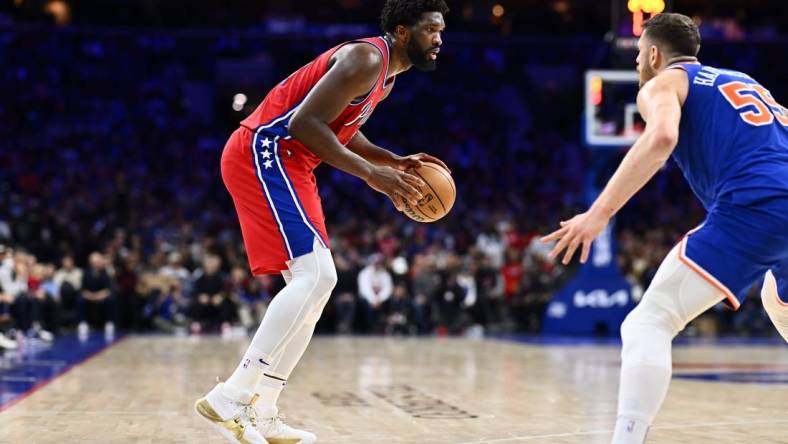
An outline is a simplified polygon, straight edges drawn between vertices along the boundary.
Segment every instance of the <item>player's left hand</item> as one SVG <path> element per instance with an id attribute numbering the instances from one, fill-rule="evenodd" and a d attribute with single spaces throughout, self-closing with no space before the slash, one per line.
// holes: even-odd
<path id="1" fill-rule="evenodd" d="M 584 213 L 579 214 L 567 221 L 560 221 L 561 228 L 541 238 L 542 242 L 558 241 L 549 254 L 549 258 L 555 258 L 566 248 L 566 252 L 563 258 L 562 262 L 565 266 L 570 262 L 577 249 L 582 245 L 582 249 L 579 262 L 584 263 L 587 261 L 592 243 L 607 226 L 609 219 L 608 217 L 592 209 Z"/>
<path id="2" fill-rule="evenodd" d="M 395 159 L 395 163 L 394 167 L 403 171 L 412 168 L 418 168 L 425 162 L 430 162 L 441 166 L 451 173 L 451 171 L 445 163 L 436 157 L 425 153 L 416 154 L 405 156 L 399 156 Z"/>

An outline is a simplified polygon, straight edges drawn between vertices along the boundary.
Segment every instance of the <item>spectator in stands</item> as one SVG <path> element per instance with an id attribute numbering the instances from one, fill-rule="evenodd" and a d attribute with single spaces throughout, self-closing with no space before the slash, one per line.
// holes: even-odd
<path id="1" fill-rule="evenodd" d="M 501 270 L 503 282 L 503 294 L 507 303 L 511 303 L 521 292 L 521 285 L 524 273 L 525 272 L 520 253 L 519 251 L 509 247 L 506 251 L 506 260 Z"/>
<path id="2" fill-rule="evenodd" d="M 12 315 L 15 320 L 15 327 L 22 331 L 26 331 L 32 327 L 33 323 L 38 320 L 40 312 L 37 306 L 35 308 L 32 300 L 28 297 L 29 281 L 29 259 L 25 253 L 18 251 L 14 253 L 14 259 L 13 270 L 3 287 L 9 295 L 13 298 Z"/>
<path id="3" fill-rule="evenodd" d="M 384 265 L 384 256 L 378 252 L 369 257 L 369 264 L 361 270 L 358 276 L 358 286 L 361 306 L 365 315 L 365 321 L 368 331 L 372 331 L 379 332 L 381 327 L 380 320 L 385 312 L 385 304 L 393 292 L 393 283 L 391 275 Z"/>
<path id="4" fill-rule="evenodd" d="M 225 279 L 220 270 L 222 260 L 215 254 L 206 254 L 203 260 L 203 267 L 195 272 L 194 293 L 194 302 L 192 308 L 192 332 L 197 333 L 204 331 L 228 331 L 232 323 L 237 317 L 237 306 L 225 292 Z"/>
<path id="5" fill-rule="evenodd" d="M 57 270 L 54 276 L 54 283 L 57 287 L 60 298 L 61 307 L 66 314 L 76 311 L 77 302 L 78 296 L 82 289 L 82 284 L 83 272 L 80 268 L 76 267 L 72 256 L 66 254 L 61 261 L 61 268 Z M 69 318 L 73 321 L 73 316 L 69 316 Z"/>
<path id="6" fill-rule="evenodd" d="M 115 291 L 118 308 L 118 314 L 117 318 L 119 328 L 124 329 L 138 329 L 142 327 L 141 320 L 141 316 L 144 303 L 138 292 L 140 279 L 139 274 L 138 258 L 136 254 L 127 254 L 125 257 L 121 258 L 116 266 L 115 281 Z"/>
<path id="7" fill-rule="evenodd" d="M 385 333 L 388 335 L 395 335 L 399 334 L 406 335 L 411 335 L 416 333 L 417 329 L 413 317 L 413 303 L 405 285 L 396 285 L 386 311 L 386 322 Z"/>
<path id="8" fill-rule="evenodd" d="M 466 300 L 467 288 L 465 288 L 458 283 L 456 272 L 452 271 L 448 274 L 438 293 L 437 303 L 438 309 L 438 324 L 439 334 L 457 334 L 462 332 L 466 323 L 466 317 L 464 311 L 464 301 Z"/>
<path id="9" fill-rule="evenodd" d="M 337 322 L 336 331 L 341 334 L 347 334 L 352 332 L 356 313 L 358 287 L 358 283 L 357 279 L 358 271 L 354 264 L 353 258 L 347 253 L 346 249 L 340 248 L 333 254 L 338 276 L 337 286 L 334 288 L 333 295 L 337 316 Z"/>
<path id="10" fill-rule="evenodd" d="M 463 274 L 473 278 L 476 296 L 476 300 L 471 309 L 470 314 L 475 324 L 484 327 L 495 321 L 495 317 L 493 301 L 498 274 L 494 269 L 487 268 L 486 264 L 489 259 L 485 256 L 477 251 L 472 251 L 466 259 L 467 264 L 463 272 Z"/>
<path id="11" fill-rule="evenodd" d="M 435 299 L 442 283 L 441 277 L 437 271 L 434 258 L 424 255 L 417 255 L 413 261 L 413 265 L 411 269 L 412 278 L 413 292 L 417 300 L 421 299 L 431 304 Z"/>
<path id="12" fill-rule="evenodd" d="M 191 290 L 191 275 L 186 267 L 183 266 L 182 254 L 177 251 L 172 251 L 167 256 L 167 264 L 160 269 L 160 274 L 179 280 L 183 291 L 188 292 Z"/>
<path id="13" fill-rule="evenodd" d="M 6 257 L 0 270 L 0 282 L 6 293 L 16 300 L 17 296 L 26 292 L 28 288 L 28 273 L 29 261 L 27 255 L 21 251 L 16 251 Z"/>
<path id="14" fill-rule="evenodd" d="M 81 339 L 87 337 L 89 330 L 89 321 L 93 318 L 93 325 L 103 325 L 105 337 L 112 338 L 115 334 L 115 297 L 113 293 L 113 284 L 107 268 L 107 264 L 103 255 L 98 252 L 92 252 L 89 257 L 89 267 L 84 274 L 82 282 L 82 287 L 78 297 L 78 333 Z"/>
<path id="15" fill-rule="evenodd" d="M 413 308 L 413 318 L 416 326 L 416 330 L 419 335 L 426 335 L 432 333 L 433 329 L 433 303 L 422 294 L 417 294 L 414 299 Z"/>
<path id="16" fill-rule="evenodd" d="M 149 304 L 146 308 L 146 311 L 150 311 L 150 315 L 154 328 L 158 331 L 172 334 L 185 335 L 188 331 L 190 321 L 188 317 L 189 307 L 189 302 L 183 293 L 181 281 L 170 277 L 164 277 L 169 282 L 165 291 L 157 292 L 154 296 L 150 298 Z"/>
<path id="17" fill-rule="evenodd" d="M 271 277 L 267 275 L 249 277 L 242 290 L 241 296 L 241 300 L 249 309 L 254 320 L 252 327 L 256 329 L 262 321 L 264 315 L 272 299 L 272 294 L 269 290 Z"/>
<path id="18" fill-rule="evenodd" d="M 8 295 L 8 300 L 11 304 L 10 311 L 13 326 L 21 334 L 26 334 L 32 338 L 37 338 L 47 341 L 51 341 L 53 337 L 51 333 L 43 328 L 42 324 L 45 309 L 52 309 L 43 291 L 39 291 L 43 276 L 43 266 L 37 264 L 34 256 L 18 250 L 14 255 L 13 262 L 13 269 L 10 274 L 6 273 L 3 279 L 5 282 L 2 286 Z M 30 271 L 35 269 L 36 273 Z"/>
<path id="19" fill-rule="evenodd" d="M 170 291 L 171 285 L 176 279 L 164 275 L 159 272 L 154 265 L 142 270 L 136 290 L 139 299 L 139 303 L 142 307 L 141 315 L 137 324 L 137 328 L 145 329 L 156 328 L 155 318 L 159 314 L 158 310 L 163 298 L 166 298 Z"/>
<path id="20" fill-rule="evenodd" d="M 4 292 L 1 283 L 0 285 L 0 351 L 5 350 L 13 350 L 17 348 L 17 342 L 12 339 L 9 334 L 13 326 L 13 319 L 11 316 L 11 309 L 14 299 L 8 293 Z"/>
<path id="21" fill-rule="evenodd" d="M 271 297 L 267 290 L 266 285 L 269 279 L 265 274 L 257 277 L 249 276 L 245 268 L 241 266 L 234 266 L 231 273 L 228 291 L 232 300 L 238 305 L 238 318 L 241 324 L 248 332 L 253 334 L 261 322 L 270 301 Z"/>
<path id="22" fill-rule="evenodd" d="M 60 329 L 60 314 L 59 293 L 53 281 L 53 275 L 54 271 L 52 266 L 43 264 L 34 264 L 28 280 L 28 293 L 34 314 L 30 332 L 31 336 L 37 337 L 45 341 L 50 342 L 54 339 L 54 333 L 58 333 Z"/>
<path id="23" fill-rule="evenodd" d="M 500 236 L 495 226 L 490 222 L 486 229 L 478 234 L 476 241 L 476 248 L 488 258 L 491 264 L 495 267 L 500 267 L 503 263 L 504 253 L 506 245 Z"/>
<path id="24" fill-rule="evenodd" d="M 11 282 L 13 271 L 14 265 L 13 256 L 13 252 L 4 244 L 0 243 L 0 286 L 7 286 L 9 282 Z"/>
<path id="25" fill-rule="evenodd" d="M 8 247 L 4 244 L 0 243 L 0 351 L 5 350 L 12 350 L 17 348 L 17 342 L 13 340 L 11 333 L 14 325 L 14 321 L 12 317 L 12 309 L 15 298 L 6 290 L 4 286 L 11 282 L 13 271 L 13 261 L 11 257 L 12 253 Z"/>

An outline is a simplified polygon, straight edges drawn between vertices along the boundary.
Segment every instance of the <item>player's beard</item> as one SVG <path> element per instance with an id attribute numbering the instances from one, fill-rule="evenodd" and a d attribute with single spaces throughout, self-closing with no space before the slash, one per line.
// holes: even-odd
<path id="1" fill-rule="evenodd" d="M 656 72 L 647 64 L 644 64 L 641 68 L 639 75 L 639 87 L 641 88 L 651 79 L 656 76 Z"/>
<path id="2" fill-rule="evenodd" d="M 415 40 L 411 40 L 408 44 L 407 49 L 407 54 L 411 63 L 417 70 L 427 72 L 436 70 L 437 66 L 437 60 L 431 60 L 429 57 L 429 53 L 436 48 L 433 47 L 423 50 L 417 46 Z"/>

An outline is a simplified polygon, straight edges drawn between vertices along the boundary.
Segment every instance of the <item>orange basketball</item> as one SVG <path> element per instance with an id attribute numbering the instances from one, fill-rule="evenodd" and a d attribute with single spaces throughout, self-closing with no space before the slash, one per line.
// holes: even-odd
<path id="1" fill-rule="evenodd" d="M 413 220 L 420 222 L 434 222 L 445 216 L 453 206 L 456 196 L 456 186 L 449 172 L 444 168 L 434 163 L 424 162 L 422 166 L 410 172 L 422 179 L 426 184 L 418 189 L 423 196 L 415 207 L 411 205 L 400 195 L 399 198 L 404 207 L 404 213 Z"/>

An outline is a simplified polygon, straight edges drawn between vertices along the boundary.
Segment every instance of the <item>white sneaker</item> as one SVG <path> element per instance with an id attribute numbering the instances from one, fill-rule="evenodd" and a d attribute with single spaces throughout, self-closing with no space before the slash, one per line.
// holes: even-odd
<path id="1" fill-rule="evenodd" d="M 115 332 L 115 328 L 113 323 L 108 321 L 105 325 L 104 331 L 105 339 L 110 340 L 114 339 Z"/>
<path id="2" fill-rule="evenodd" d="M 1 332 L 0 333 L 0 349 L 13 350 L 17 349 L 18 348 L 17 341 L 12 340 L 7 337 Z"/>
<path id="3" fill-rule="evenodd" d="M 241 394 L 235 399 L 224 394 L 224 383 L 219 383 L 203 398 L 196 402 L 194 408 L 197 414 L 206 421 L 232 443 L 241 444 L 269 444 L 256 429 L 255 412 L 252 402 L 256 399 L 246 394 Z"/>
<path id="4" fill-rule="evenodd" d="M 42 341 L 49 343 L 53 341 L 54 339 L 54 335 L 50 332 L 40 327 L 35 328 L 34 326 L 33 333 L 33 337 L 36 337 Z"/>
<path id="5" fill-rule="evenodd" d="M 278 413 L 278 409 L 276 407 L 264 409 L 264 408 L 255 407 L 257 415 L 257 429 L 269 444 L 311 444 L 315 443 L 317 438 L 315 434 L 294 428 L 284 423 L 284 417 Z"/>
<path id="6" fill-rule="evenodd" d="M 89 327 L 87 323 L 83 321 L 79 323 L 77 331 L 78 335 L 78 337 L 83 338 L 87 338 L 89 334 Z"/>
<path id="7" fill-rule="evenodd" d="M 776 280 L 770 269 L 766 274 L 761 292 L 761 296 L 763 307 L 775 327 L 784 339 L 788 342 L 788 305 L 779 298 Z"/>

